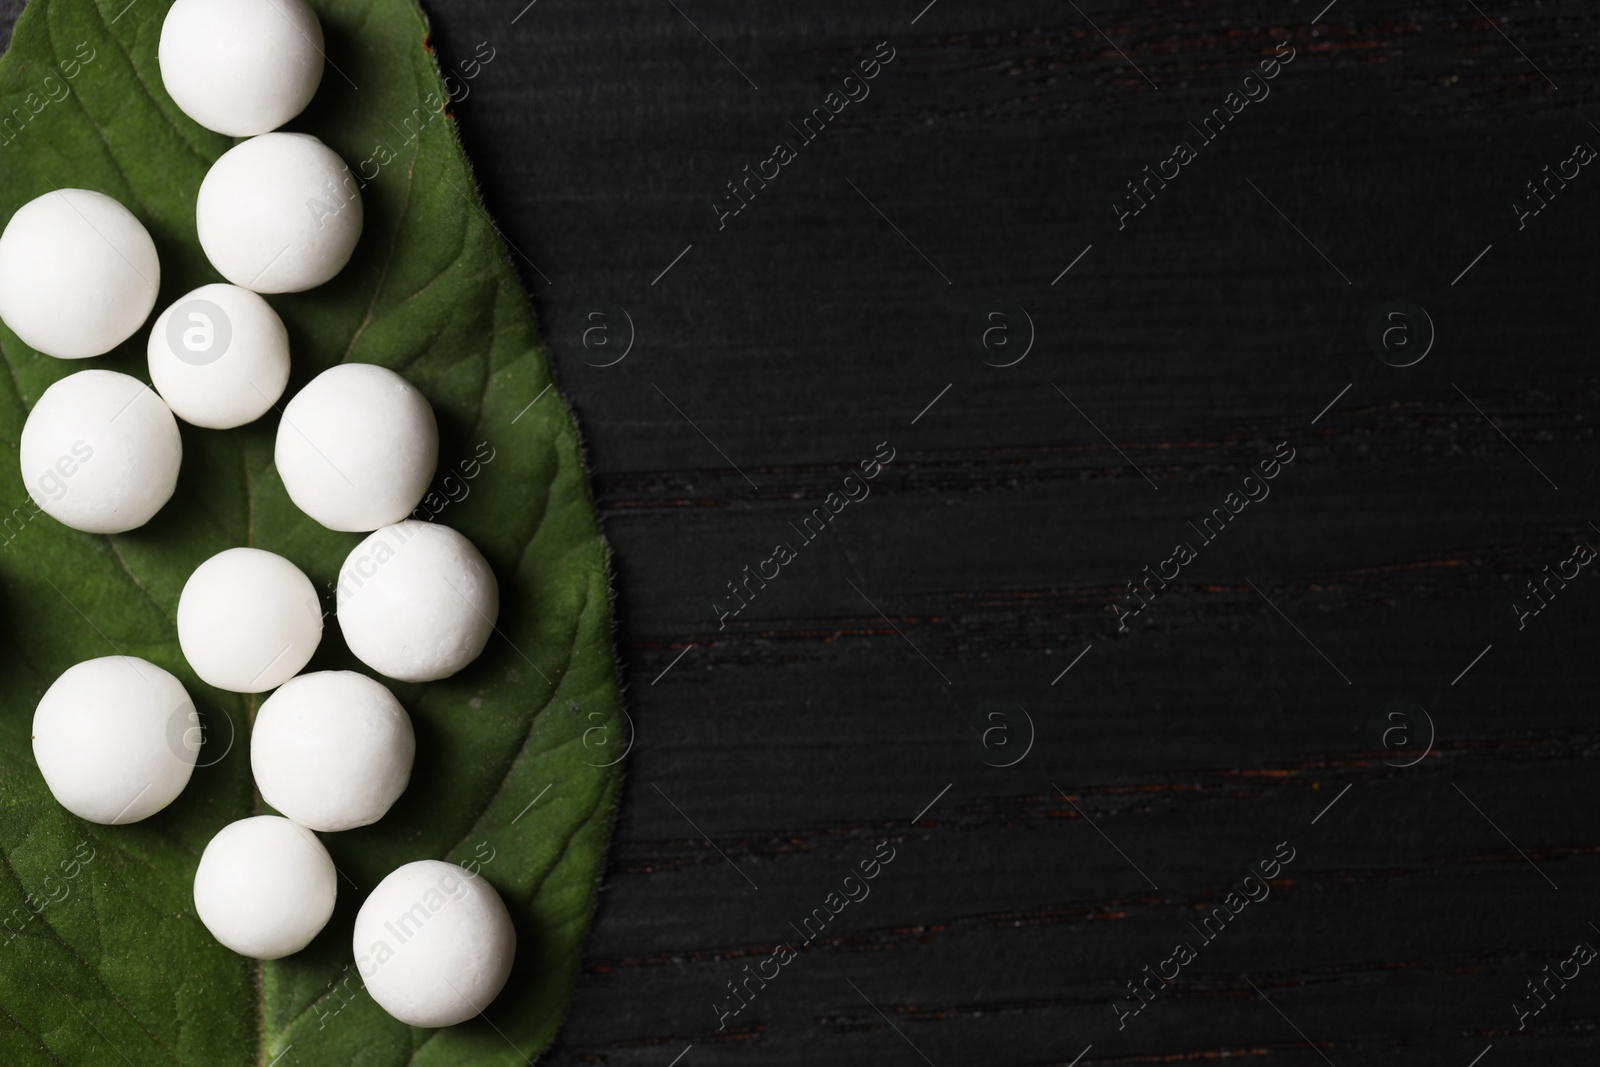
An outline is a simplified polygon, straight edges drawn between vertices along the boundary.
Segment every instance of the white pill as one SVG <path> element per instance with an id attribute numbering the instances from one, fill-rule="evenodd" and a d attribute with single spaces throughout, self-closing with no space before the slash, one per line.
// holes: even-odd
<path id="1" fill-rule="evenodd" d="M 178 417 L 194 425 L 214 429 L 230 429 L 254 421 L 271 408 L 281 396 L 291 372 L 287 331 L 277 313 L 256 292 L 219 282 L 201 287 L 183 296 L 156 319 L 147 344 L 148 364 L 153 385 Z"/>
<path id="2" fill-rule="evenodd" d="M 403 681 L 420 682 L 447 678 L 469 664 L 484 650 L 498 614 L 499 599 L 497 581 L 485 558 L 465 536 L 440 524 L 409 520 L 375 531 L 351 552 L 342 566 L 337 589 L 337 618 L 350 651 L 378 673 Z"/>
<path id="3" fill-rule="evenodd" d="M 410 718 L 391 692 L 380 683 L 352 671 L 326 671 L 301 675 L 288 680 L 260 706 L 251 734 L 251 763 L 257 787 L 266 803 L 300 825 L 319 831 L 340 831 L 375 823 L 407 787 L 416 746 Z"/>
<path id="4" fill-rule="evenodd" d="M 182 445 L 176 421 L 166 403 L 144 383 L 128 375 L 102 370 L 85 370 L 69 375 L 47 388 L 27 416 L 20 439 L 19 455 L 22 478 L 31 498 L 43 511 L 70 527 L 92 533 L 119 533 L 144 525 L 173 495 L 182 459 Z"/>
<path id="5" fill-rule="evenodd" d="M 304 0 L 177 0 L 164 19 L 158 48 L 161 77 L 168 94 L 185 114 L 209 129 L 232 136 L 252 136 L 274 130 L 300 113 L 311 100 L 323 75 L 323 34 L 316 16 Z"/>
<path id="6" fill-rule="evenodd" d="M 54 357 L 76 359 L 103 355 L 133 335 L 148 317 L 157 297 L 161 274 L 156 249 L 145 227 L 119 202 L 98 192 L 68 188 L 45 193 L 17 210 L 0 235 L 0 317 L 29 346 Z"/>
<path id="7" fill-rule="evenodd" d="M 171 673 L 136 657 L 112 656 L 82 662 L 66 670 L 47 690 L 37 706 L 32 727 L 34 755 L 48 787 L 62 807 L 91 822 L 110 825 L 138 822 L 171 804 L 189 781 L 201 740 L 195 708 L 181 683 Z"/>
<path id="8" fill-rule="evenodd" d="M 438 457 L 438 428 L 428 400 L 398 373 L 373 364 L 351 363 L 337 365 L 318 375 L 290 400 L 278 428 L 275 451 L 276 467 L 293 502 L 309 516 L 332 530 L 364 533 L 405 518 L 416 509 L 433 477 Z"/>
<path id="9" fill-rule="evenodd" d="M 275 688 L 299 673 L 319 646 L 322 630 L 322 614 L 316 590 L 304 573 L 284 557 L 256 548 L 238 547 L 218 553 L 201 564 L 188 579 L 181 593 L 176 618 L 179 642 L 189 665 L 202 680 L 217 688 L 242 693 L 259 693 Z"/>
<path id="10" fill-rule="evenodd" d="M 256 816 L 230 823 L 217 833 L 203 850 L 195 876 L 193 897 L 199 919 L 220 943 L 239 954 L 265 960 L 277 959 L 303 949 L 326 924 L 333 911 L 337 890 L 337 871 L 327 851 L 313 833 L 282 817 Z"/>
<path id="11" fill-rule="evenodd" d="M 511 970 L 516 948 L 516 933 L 500 894 L 481 877 L 445 861 L 423 860 L 403 865 L 384 878 L 363 903 L 355 921 L 353 947 L 359 973 L 373 999 L 397 1020 L 418 1027 L 441 1027 L 463 1022 L 481 1013 L 500 992 Z"/>
<path id="12" fill-rule="evenodd" d="M 201 183 L 195 210 L 199 240 L 211 264 L 232 283 L 262 293 L 298 292 L 318 286 L 334 277 L 346 265 L 360 237 L 363 219 L 362 204 L 354 178 L 340 157 L 316 138 L 306 134 L 275 132 L 252 138 L 223 153 Z"/>

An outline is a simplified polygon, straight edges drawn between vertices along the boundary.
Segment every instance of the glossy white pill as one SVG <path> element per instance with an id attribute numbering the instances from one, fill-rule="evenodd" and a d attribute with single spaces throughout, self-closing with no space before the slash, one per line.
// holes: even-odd
<path id="1" fill-rule="evenodd" d="M 275 688 L 300 672 L 318 647 L 322 631 L 322 614 L 316 590 L 304 573 L 286 558 L 264 550 L 240 547 L 219 552 L 200 565 L 186 582 L 179 599 L 176 621 L 180 646 L 190 666 L 201 679 L 217 688 L 242 693 L 259 693 Z"/>
<path id="2" fill-rule="evenodd" d="M 484 1011 L 499 993 L 510 973 L 516 950 L 516 934 L 503 900 L 481 875 L 472 875 L 457 865 L 435 860 L 422 860 L 403 865 L 384 878 L 364 902 L 355 921 L 353 944 L 358 970 L 374 1000 L 395 1018 L 412 1026 L 443 1027 L 465 1021 Z"/>
<path id="3" fill-rule="evenodd" d="M 176 421 L 166 403 L 142 381 L 122 373 L 87 369 L 67 376 L 45 390 L 26 419 L 20 439 L 19 454 L 22 478 L 31 498 L 43 511 L 70 527 L 93 533 L 119 533 L 139 527 L 155 515 L 174 493 L 181 463 L 182 445 Z"/>
<path id="4" fill-rule="evenodd" d="M 286 406 L 276 437 L 275 462 L 289 496 L 306 514 L 330 529 L 364 533 L 403 519 L 416 509 L 434 475 L 438 453 L 438 430 L 433 412 L 425 397 L 399 374 L 374 364 L 347 363 L 325 370 L 298 392 Z"/>
<path id="5" fill-rule="evenodd" d="M 303 949 L 326 924 L 333 911 L 337 890 L 337 872 L 329 854 L 314 834 L 288 820 L 274 816 L 256 816 L 230 823 L 217 833 L 203 851 L 195 874 L 193 896 L 198 917 L 215 938 L 228 948 L 243 955 L 265 960 L 280 958 Z"/>
<path id="6" fill-rule="evenodd" d="M 81 662 L 62 673 L 41 698 L 33 718 L 32 741 L 35 758 L 48 787 L 61 805 L 85 820 L 101 824 L 124 824 L 141 820 L 168 806 L 188 783 L 202 739 L 194 707 L 182 684 L 171 673 L 137 657 L 112 656 Z"/>
<path id="7" fill-rule="evenodd" d="M 341 569 L 337 591 L 337 618 L 349 649 L 369 667 L 391 678 L 415 683 L 449 677 L 469 664 L 483 651 L 499 613 L 498 583 L 486 560 L 465 536 L 440 524 L 409 520 L 375 531 L 349 554 Z"/>
<path id="8" fill-rule="evenodd" d="M 201 184 L 196 205 L 196 222 L 200 243 L 213 266 L 232 283 L 262 293 L 296 292 L 316 287 L 336 276 L 348 261 L 362 232 L 362 202 L 353 176 L 338 155 L 309 134 L 274 132 L 255 137 L 228 150 L 215 162 Z"/>
<path id="9" fill-rule="evenodd" d="M 300 825 L 319 831 L 339 831 L 370 824 L 381 818 L 406 787 L 413 764 L 415 741 L 409 715 L 383 684 L 353 671 L 324 671 L 292 677 L 265 700 L 257 714 L 251 736 L 251 764 L 258 790 L 269 805 Z"/>
<path id="10" fill-rule="evenodd" d="M 161 278 L 156 248 L 144 226 L 121 203 L 99 192 L 71 188 L 49 191 L 26 204 L 13 215 L 0 235 L 0 317 L 26 344 L 50 356 L 74 359 L 103 355 L 133 335 L 145 321 L 155 303 Z"/>
<path id="11" fill-rule="evenodd" d="M 291 374 L 288 334 L 280 318 L 259 294 L 237 286 L 219 283 L 203 286 L 183 296 L 157 318 L 147 344 L 148 365 L 153 385 L 179 418 L 194 425 L 214 429 L 229 429 L 254 421 L 270 409 L 281 396 Z"/>
<path id="12" fill-rule="evenodd" d="M 298 115 L 313 98 L 324 71 L 323 36 L 318 18 L 304 0 L 176 0 L 163 22 L 158 51 L 162 83 L 179 108 L 202 126 L 232 136 L 253 136 L 271 131 Z"/>

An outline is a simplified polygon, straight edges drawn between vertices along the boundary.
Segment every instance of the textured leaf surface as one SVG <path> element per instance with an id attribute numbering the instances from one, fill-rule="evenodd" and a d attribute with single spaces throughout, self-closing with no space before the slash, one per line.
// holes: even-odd
<path id="1" fill-rule="evenodd" d="M 502 584 L 500 632 L 474 666 L 441 684 L 394 686 L 418 729 L 418 758 L 409 791 L 377 826 L 323 837 L 342 873 L 338 907 L 326 930 L 300 955 L 261 965 L 219 947 L 195 917 L 190 886 L 201 849 L 222 825 L 262 810 L 248 771 L 248 726 L 257 701 L 209 689 L 184 664 L 173 623 L 181 585 L 198 562 L 230 546 L 253 545 L 287 555 L 310 574 L 331 611 L 337 567 L 360 536 L 326 532 L 291 505 L 271 463 L 276 414 L 236 432 L 183 428 L 185 459 L 177 495 L 149 526 L 122 536 L 86 536 L 32 512 L 15 455 L 26 412 L 53 380 L 93 365 L 146 377 L 142 334 L 106 357 L 69 364 L 37 354 L 0 326 L 6 376 L 0 383 L 0 496 L 9 512 L 0 531 L 0 911 L 10 917 L 0 941 L 0 1063 L 457 1065 L 520 1063 L 547 1045 L 562 1017 L 592 909 L 621 772 L 611 761 L 625 741 L 611 641 L 606 550 L 598 532 L 574 423 L 556 391 L 517 275 L 478 198 L 453 128 L 423 15 L 412 0 L 316 0 L 331 62 L 314 105 L 287 128 L 317 134 L 365 176 L 366 229 L 353 262 L 334 282 L 310 293 L 269 298 L 288 324 L 296 362 L 291 392 L 328 365 L 353 359 L 400 370 L 430 397 L 442 426 L 440 474 L 456 473 L 438 520 L 463 531 L 485 551 Z M 53 187 L 87 187 L 120 199 L 147 224 L 162 256 L 161 306 L 217 276 L 200 252 L 194 224 L 194 197 L 210 163 L 234 142 L 188 121 L 162 90 L 156 57 L 164 0 L 34 0 L 18 23 L 0 77 L 0 218 Z M 191 785 L 168 810 L 131 827 L 90 826 L 54 804 L 31 758 L 32 708 L 51 680 L 76 661 L 117 652 L 144 657 L 177 674 L 200 707 L 208 738 Z M 472 863 L 505 897 L 520 931 L 516 971 L 485 1017 L 442 1031 L 415 1030 L 391 1020 L 361 989 L 350 942 L 355 909 L 384 873 L 419 857 Z M 331 617 L 311 669 L 356 668 Z"/>

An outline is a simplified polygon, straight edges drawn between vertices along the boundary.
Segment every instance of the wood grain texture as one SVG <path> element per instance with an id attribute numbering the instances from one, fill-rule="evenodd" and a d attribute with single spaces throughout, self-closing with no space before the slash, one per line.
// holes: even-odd
<path id="1" fill-rule="evenodd" d="M 1312 27 L 1322 3 L 963 3 L 754 5 L 723 0 L 452 0 L 430 5 L 441 63 L 496 49 L 453 110 L 497 220 L 514 246 L 584 432 L 617 569 L 621 643 L 637 736 L 618 833 L 577 997 L 549 1064 L 704 1064 L 1135 1064 L 1220 1060 L 1465 1065 L 1594 1063 L 1600 980 L 1585 969 L 1519 1032 L 1512 1001 L 1581 939 L 1600 947 L 1594 643 L 1600 586 L 1586 570 L 1520 629 L 1511 602 L 1596 530 L 1594 256 L 1600 176 L 1587 167 L 1520 229 L 1511 202 L 1595 130 L 1596 14 L 1582 3 L 1337 3 Z M 723 229 L 713 205 L 883 40 L 896 58 Z M 1123 229 L 1111 205 L 1286 40 L 1295 59 Z M 1284 840 L 1296 858 L 1122 1030 L 1117 1002 Z M 728 984 L 773 950 L 883 840 L 895 860 L 721 1030 Z M 1404 370 L 1381 363 L 1366 340 L 1369 317 L 1390 299 L 1423 305 L 1438 330 L 1428 358 Z M 1211 545 L 1190 530 L 1283 441 L 1296 456 Z M 1025 307 L 1038 338 L 1014 367 L 969 342 L 974 315 Z M 1187 539 L 1198 555 L 1121 633 L 1112 608 L 1131 581 Z M 812 542 L 793 531 L 883 441 L 896 457 Z M 714 603 L 782 540 L 796 556 L 723 627 Z M 1379 708 L 1399 699 L 1425 707 L 1437 737 L 1424 758 L 1415 739 L 1385 747 Z M 1011 749 L 982 742 L 995 707 L 1024 707 L 1037 733 L 1026 759 L 1015 714 Z M 584 331 L 602 321 L 622 341 L 615 308 L 632 319 L 635 343 L 621 363 Z"/>

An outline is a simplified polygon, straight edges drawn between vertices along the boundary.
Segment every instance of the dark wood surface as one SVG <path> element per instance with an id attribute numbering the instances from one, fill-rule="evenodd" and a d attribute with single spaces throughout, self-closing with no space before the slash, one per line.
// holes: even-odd
<path id="1" fill-rule="evenodd" d="M 518 251 L 565 391 L 579 410 L 616 569 L 620 643 L 637 737 L 600 908 L 569 1019 L 546 1063 L 1067 1065 L 1263 1061 L 1291 1064 L 1594 1064 L 1600 975 L 1586 966 L 1519 1030 L 1515 1003 L 1581 941 L 1600 948 L 1600 818 L 1594 774 L 1600 581 L 1585 568 L 1518 628 L 1523 585 L 1600 538 L 1595 472 L 1597 163 L 1586 166 L 1521 227 L 1512 204 L 1582 141 L 1600 147 L 1594 73 L 1600 18 L 1584 3 L 1374 3 L 1282 3 L 1040 3 L 754 4 L 710 0 L 445 0 L 429 5 L 444 65 L 495 49 L 454 111 L 493 212 Z M 714 205 L 883 41 L 895 58 L 723 228 Z M 1277 48 L 1294 59 L 1122 229 L 1112 205 Z M 770 953 L 885 840 L 895 859 L 720 1030 L 728 984 Z M 1374 311 L 1396 299 L 1426 308 L 1438 336 L 1414 367 L 1387 366 L 1366 336 Z M 1212 544 L 1191 530 L 1284 441 L 1295 456 Z M 884 442 L 895 459 L 809 544 L 792 529 Z M 1295 858 L 1208 944 L 1193 928 L 1284 841 Z M 1198 556 L 1119 633 L 1119 595 L 1185 540 Z M 1122 1029 L 1115 1004 L 1186 939 L 1198 956 Z M 782 540 L 796 556 L 724 626 L 715 605 Z M 1013 347 L 984 349 L 970 323 L 993 310 L 1007 314 Z M 1393 700 L 1425 710 L 1386 720 Z"/>

